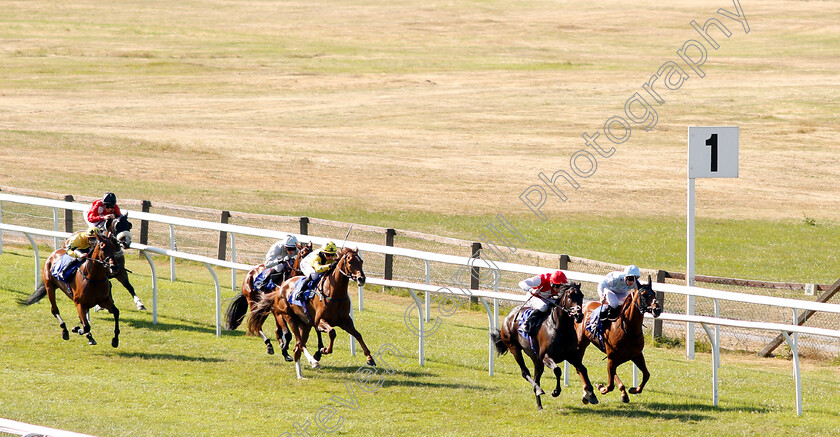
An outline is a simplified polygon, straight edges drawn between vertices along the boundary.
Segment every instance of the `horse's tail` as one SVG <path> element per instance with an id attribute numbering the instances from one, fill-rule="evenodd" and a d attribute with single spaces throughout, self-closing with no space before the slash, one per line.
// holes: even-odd
<path id="1" fill-rule="evenodd" d="M 243 321 L 248 309 L 248 304 L 247 299 L 244 294 L 240 294 L 231 301 L 226 311 L 226 318 L 225 329 L 230 330 L 235 330 Z"/>
<path id="2" fill-rule="evenodd" d="M 260 331 L 261 325 L 262 323 L 272 311 L 272 308 L 276 299 L 280 297 L 280 289 L 276 289 L 273 291 L 262 295 L 258 301 L 254 303 L 248 323 L 248 328 L 247 333 L 250 335 L 254 335 Z"/>
<path id="3" fill-rule="evenodd" d="M 490 335 L 499 356 L 504 355 L 508 350 L 507 346 L 502 340 L 499 330 L 495 329 Z"/>
<path id="4" fill-rule="evenodd" d="M 23 305 L 31 305 L 39 301 L 46 296 L 47 292 L 46 287 L 43 283 L 40 283 L 34 292 L 29 298 L 25 299 L 19 299 L 18 302 Z"/>

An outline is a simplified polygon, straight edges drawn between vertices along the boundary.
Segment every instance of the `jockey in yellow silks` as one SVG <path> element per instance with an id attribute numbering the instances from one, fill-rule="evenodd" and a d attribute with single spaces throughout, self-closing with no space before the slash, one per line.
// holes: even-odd
<path id="1" fill-rule="evenodd" d="M 301 262 L 301 270 L 307 277 L 301 280 L 306 281 L 301 288 L 300 294 L 295 296 L 298 300 L 306 289 L 314 285 L 317 285 L 323 273 L 327 272 L 330 268 L 337 260 L 337 246 L 330 240 L 326 245 L 310 254 Z"/>

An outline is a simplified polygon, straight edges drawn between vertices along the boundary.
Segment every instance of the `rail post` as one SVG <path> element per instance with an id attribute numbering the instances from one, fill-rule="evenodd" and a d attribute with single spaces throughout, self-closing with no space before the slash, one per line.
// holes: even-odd
<path id="1" fill-rule="evenodd" d="M 653 339 L 661 339 L 662 335 L 662 330 L 663 322 L 659 319 L 655 319 L 653 327 Z M 656 283 L 664 283 L 668 273 L 664 270 L 657 270 Z M 658 291 L 656 293 L 656 298 L 660 305 L 664 312 L 664 303 L 665 297 L 664 292 Z"/>
<path id="2" fill-rule="evenodd" d="M 140 229 L 140 243 L 146 245 L 148 244 L 148 236 L 149 224 L 147 220 L 141 220 Z M 147 200 L 142 200 L 141 205 L 141 212 L 148 213 L 151 206 L 151 202 Z"/>
<path id="3" fill-rule="evenodd" d="M 474 290 L 478 290 L 480 283 L 479 279 L 480 277 L 480 271 L 478 267 L 472 266 L 470 268 L 470 288 Z M 479 259 L 480 258 L 482 246 L 480 242 L 473 242 L 471 248 L 471 258 Z M 474 296 L 470 296 L 470 304 L 478 304 L 478 298 Z"/>
<path id="4" fill-rule="evenodd" d="M 307 217 L 300 217 L 299 223 L 300 229 L 300 234 L 303 235 L 308 235 L 308 230 L 309 218 Z"/>
<path id="5" fill-rule="evenodd" d="M 69 209 L 64 209 L 64 218 L 65 232 L 73 233 L 73 210 Z M 66 195 L 64 199 L 67 202 L 74 202 L 74 197 L 71 195 Z"/>

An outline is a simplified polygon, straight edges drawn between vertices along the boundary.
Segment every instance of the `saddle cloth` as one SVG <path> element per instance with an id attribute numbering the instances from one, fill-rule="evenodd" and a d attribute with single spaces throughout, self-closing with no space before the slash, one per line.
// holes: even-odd
<path id="1" fill-rule="evenodd" d="M 76 259 L 64 253 L 52 267 L 51 272 L 50 272 L 53 277 L 69 285 L 76 271 L 81 264 L 76 262 Z"/>
<path id="2" fill-rule="evenodd" d="M 586 326 L 586 330 L 598 341 L 591 342 L 603 352 L 605 351 L 604 342 L 604 329 L 602 321 L 600 319 L 601 310 L 607 311 L 606 305 L 602 305 L 601 307 L 597 308 L 593 311 L 590 314 L 589 320 Z"/>

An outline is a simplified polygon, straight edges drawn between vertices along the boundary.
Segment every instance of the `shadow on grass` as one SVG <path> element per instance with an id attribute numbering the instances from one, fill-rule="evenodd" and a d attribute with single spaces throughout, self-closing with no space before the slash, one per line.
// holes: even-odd
<path id="1" fill-rule="evenodd" d="M 765 413 L 769 412 L 768 408 L 746 406 L 724 407 L 716 407 L 711 404 L 695 403 L 677 404 L 655 403 L 646 403 L 637 406 L 632 410 L 619 407 L 619 409 L 603 409 L 588 407 L 570 406 L 564 407 L 571 413 L 585 415 L 597 415 L 607 417 L 619 416 L 633 418 L 648 418 L 670 420 L 676 420 L 682 422 L 693 422 L 707 420 L 716 420 L 715 415 L 724 412 Z"/>
<path id="2" fill-rule="evenodd" d="M 197 325 L 191 322 L 181 319 L 176 319 L 179 323 L 174 323 L 162 322 L 159 317 L 158 324 L 153 324 L 152 320 L 147 320 L 125 317 L 121 317 L 119 321 L 136 329 L 143 329 L 153 331 L 188 331 L 215 334 L 216 330 L 215 327 L 209 327 L 205 325 Z M 230 331 L 222 330 L 222 336 L 231 336 L 242 335 L 234 331 Z"/>
<path id="3" fill-rule="evenodd" d="M 415 379 L 398 379 L 399 377 L 416 378 L 428 377 L 437 378 L 438 376 L 434 374 L 422 372 L 397 370 L 394 374 L 380 373 L 383 378 L 383 389 L 392 386 L 419 387 L 450 388 L 453 389 L 464 389 L 484 391 L 490 390 L 490 388 L 476 385 L 468 384 L 446 383 L 419 381 Z M 364 362 L 360 362 L 360 364 L 355 366 L 330 366 L 322 362 L 323 367 L 318 372 L 327 377 L 334 380 L 339 381 L 345 380 L 350 381 L 354 380 L 355 373 L 359 368 L 364 366 Z"/>
<path id="4" fill-rule="evenodd" d="M 116 352 L 116 355 L 127 358 L 139 358 L 149 360 L 168 360 L 179 361 L 202 362 L 223 362 L 228 361 L 223 359 L 209 357 L 180 355 L 176 354 L 158 353 L 125 352 Z"/>

